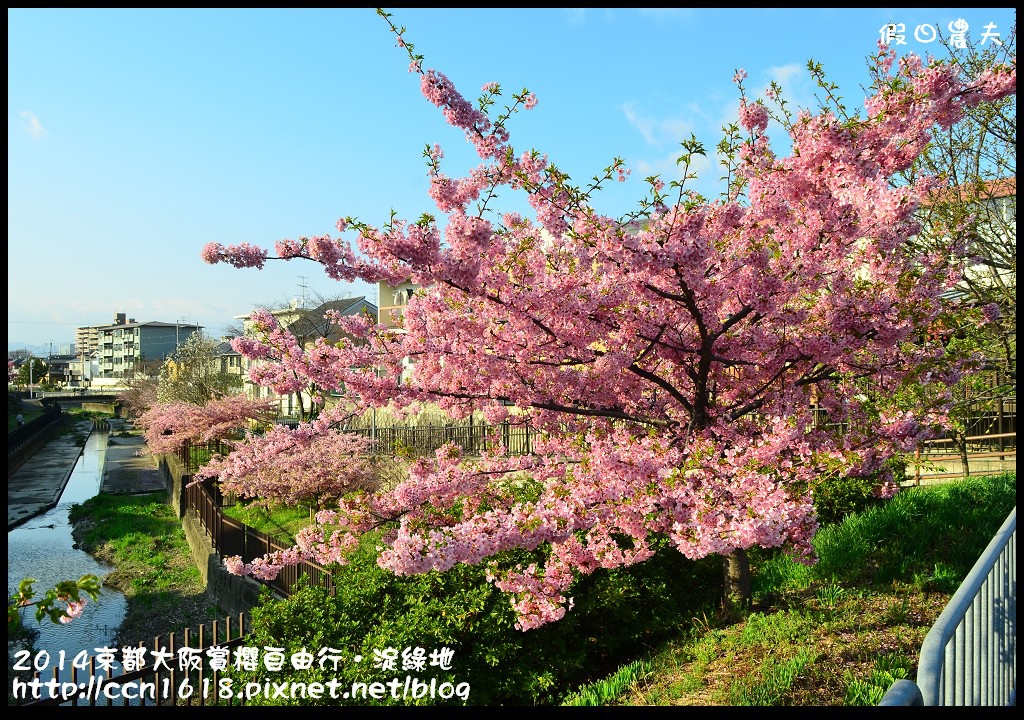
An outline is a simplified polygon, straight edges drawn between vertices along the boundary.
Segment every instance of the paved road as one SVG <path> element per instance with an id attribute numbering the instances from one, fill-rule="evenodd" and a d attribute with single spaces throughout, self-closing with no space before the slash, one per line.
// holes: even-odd
<path id="1" fill-rule="evenodd" d="M 56 506 L 84 448 L 82 440 L 92 431 L 92 420 L 83 420 L 75 423 L 74 431 L 52 438 L 43 445 L 8 478 L 8 530 Z M 141 493 L 165 490 L 165 482 L 154 457 L 148 453 L 144 440 L 137 436 L 119 436 L 129 425 L 122 420 L 113 419 L 105 457 L 101 492 L 116 493 Z"/>

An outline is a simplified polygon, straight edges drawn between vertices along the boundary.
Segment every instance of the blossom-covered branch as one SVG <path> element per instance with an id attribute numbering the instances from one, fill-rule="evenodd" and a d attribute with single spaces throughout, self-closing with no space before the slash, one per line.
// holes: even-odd
<path id="1" fill-rule="evenodd" d="M 456 563 L 487 563 L 495 586 L 510 594 L 524 630 L 558 619 L 571 607 L 570 586 L 580 575 L 649 558 L 654 536 L 662 536 L 688 557 L 735 553 L 751 547 L 788 547 L 809 560 L 817 521 L 810 494 L 814 485 L 842 474 L 874 472 L 888 455 L 910 448 L 942 424 L 949 398 L 937 393 L 928 404 L 910 403 L 901 389 L 939 375 L 954 380 L 973 359 L 948 355 L 939 330 L 957 316 L 984 324 L 984 314 L 943 297 L 961 278 L 964 254 L 914 254 L 910 240 L 919 229 L 914 212 L 940 181 L 927 176 L 899 186 L 891 180 L 926 148 L 934 127 L 950 127 L 967 107 L 1015 93 L 1015 65 L 963 80 L 956 68 L 907 56 L 896 65 L 886 50 L 876 58 L 885 79 L 855 121 L 829 111 L 797 113 L 788 128 L 791 153 L 777 156 L 767 134 L 769 110 L 741 93 L 739 125 L 729 137 L 730 181 L 722 199 L 707 202 L 680 188 L 679 203 L 669 204 L 657 180 L 645 213 L 624 222 L 598 212 L 593 191 L 575 188 L 540 152 L 516 153 L 506 125 L 516 110 L 537 105 L 525 90 L 503 115 L 487 116 L 501 88 L 488 83 L 476 108 L 445 77 L 412 56 L 422 93 L 474 147 L 483 163 L 458 180 L 442 174 L 440 148 L 429 152 L 430 195 L 446 222 L 391 220 L 379 229 L 347 217 L 338 223 L 339 233 L 355 231 L 355 239 L 305 238 L 277 243 L 280 257 L 315 259 L 333 279 L 416 283 L 420 288 L 405 309 L 399 334 L 365 322 L 350 329 L 364 342 L 278 354 L 279 368 L 263 371 L 284 383 L 286 368 L 372 406 L 429 400 L 457 417 L 481 410 L 489 419 L 527 422 L 544 432 L 530 460 L 498 454 L 477 459 L 454 456 L 449 448 L 413 467 L 406 482 L 345 498 L 325 540 L 332 553 L 369 528 L 388 528 L 379 562 L 399 574 L 449 569 Z M 473 204 L 500 189 L 525 193 L 535 218 L 509 213 L 492 218 Z M 206 261 L 261 268 L 267 253 L 213 244 L 202 253 Z M 509 561 L 511 549 L 536 552 L 539 560 L 525 566 Z M 386 380 L 412 359 L 403 383 Z M 298 553 L 266 562 L 293 562 Z"/>

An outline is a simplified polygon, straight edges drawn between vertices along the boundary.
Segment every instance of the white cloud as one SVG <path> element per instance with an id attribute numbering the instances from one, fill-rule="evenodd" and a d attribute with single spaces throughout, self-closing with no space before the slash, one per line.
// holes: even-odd
<path id="1" fill-rule="evenodd" d="M 638 132 L 652 154 L 642 158 L 634 155 L 630 163 L 634 177 L 660 176 L 666 182 L 682 179 L 683 167 L 675 163 L 682 151 L 680 143 L 694 135 L 704 143 L 708 156 L 694 156 L 690 170 L 699 177 L 687 186 L 708 196 L 716 196 L 720 190 L 723 158 L 716 152 L 715 144 L 721 139 L 723 126 L 738 122 L 739 94 L 735 89 L 730 95 L 716 93 L 662 116 L 646 112 L 636 103 L 622 104 L 621 110 L 628 123 Z M 813 107 L 815 103 L 813 88 L 805 66 L 797 63 L 760 69 L 745 85 L 748 100 L 763 98 L 772 81 L 779 85 L 791 111 L 799 107 Z M 773 121 L 769 128 L 769 134 L 779 153 L 788 153 L 789 136 Z M 767 101 L 774 110 L 772 101 Z"/>
<path id="2" fill-rule="evenodd" d="M 35 114 L 28 111 L 22 111 L 20 114 L 23 120 L 23 125 L 26 131 L 34 139 L 40 139 L 46 134 L 39 120 Z"/>
<path id="3" fill-rule="evenodd" d="M 657 174 L 665 182 L 682 179 L 685 168 L 684 164 L 676 164 L 683 148 L 679 148 L 668 155 L 654 160 L 647 160 L 639 159 L 635 161 L 632 168 L 634 176 L 644 178 Z M 689 167 L 690 174 L 695 173 L 702 181 L 712 167 L 712 159 L 706 156 L 694 156 Z M 695 186 L 687 185 L 693 189 L 700 189 Z"/>
<path id="4" fill-rule="evenodd" d="M 669 21 L 686 21 L 694 17 L 696 13 L 696 9 L 692 8 L 639 8 L 638 13 L 642 16 L 652 18 L 660 22 Z"/>
<path id="5" fill-rule="evenodd" d="M 586 8 L 566 8 L 564 11 L 570 25 L 580 25 L 584 23 L 586 18 Z"/>
<path id="6" fill-rule="evenodd" d="M 804 66 L 797 63 L 792 63 L 787 65 L 769 68 L 766 73 L 774 80 L 785 88 L 789 84 L 791 79 L 802 74 L 805 70 Z"/>
<path id="7" fill-rule="evenodd" d="M 622 105 L 622 110 L 628 122 L 638 130 L 647 144 L 655 147 L 664 145 L 668 143 L 676 143 L 689 136 L 692 131 L 692 124 L 682 119 L 670 118 L 660 119 L 643 116 L 637 111 L 633 102 Z"/>

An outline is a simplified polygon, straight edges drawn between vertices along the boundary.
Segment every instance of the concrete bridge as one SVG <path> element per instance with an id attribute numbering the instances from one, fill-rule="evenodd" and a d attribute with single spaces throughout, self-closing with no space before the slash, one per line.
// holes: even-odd
<path id="1" fill-rule="evenodd" d="M 47 405 L 55 405 L 64 410 L 72 408 L 81 408 L 109 412 L 118 416 L 119 412 L 118 402 L 121 398 L 121 394 L 110 389 L 94 390 L 79 390 L 70 391 L 38 392 L 32 401 Z"/>

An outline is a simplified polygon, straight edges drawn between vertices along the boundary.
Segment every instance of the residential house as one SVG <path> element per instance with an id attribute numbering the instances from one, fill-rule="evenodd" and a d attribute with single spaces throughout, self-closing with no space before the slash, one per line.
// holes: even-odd
<path id="1" fill-rule="evenodd" d="M 270 311 L 281 326 L 292 333 L 303 348 L 310 345 L 318 338 L 324 338 L 330 342 L 337 342 L 345 335 L 324 317 L 330 309 L 342 316 L 368 315 L 374 318 L 378 317 L 378 307 L 364 296 L 327 301 L 313 308 L 305 308 L 294 298 L 287 307 Z M 246 382 L 246 394 L 253 399 L 270 398 L 278 401 L 280 419 L 295 423 L 306 417 L 312 405 L 311 397 L 307 392 L 279 395 L 270 388 L 259 386 L 251 382 Z M 248 315 L 235 316 L 242 321 L 244 332 L 249 335 L 253 329 Z M 247 378 L 254 361 L 241 359 L 243 373 Z M 231 362 L 230 356 L 225 356 L 225 362 Z"/>
<path id="2" fill-rule="evenodd" d="M 968 249 L 985 261 L 971 266 L 963 279 L 963 287 L 986 287 L 997 291 L 996 296 L 1015 308 L 1016 210 L 1016 199 L 1015 176 L 979 183 L 967 183 L 934 192 L 922 205 L 917 217 L 927 226 L 934 220 L 953 222 L 974 214 L 978 220 L 973 246 Z"/>
<path id="3" fill-rule="evenodd" d="M 231 338 L 227 337 L 222 337 L 220 341 L 213 350 L 213 361 L 214 365 L 213 369 L 218 372 L 242 376 L 244 379 L 245 371 L 244 359 L 241 354 L 234 350 L 231 345 Z"/>
<path id="4" fill-rule="evenodd" d="M 69 386 L 77 388 L 85 388 L 90 386 L 93 379 L 99 376 L 99 350 L 95 350 L 84 356 L 78 353 L 73 361 L 69 365 Z"/>
<path id="5" fill-rule="evenodd" d="M 74 355 L 50 355 L 47 359 L 47 375 L 46 382 L 56 387 L 63 387 L 71 384 L 72 374 L 72 366 L 76 363 L 77 359 Z"/>

